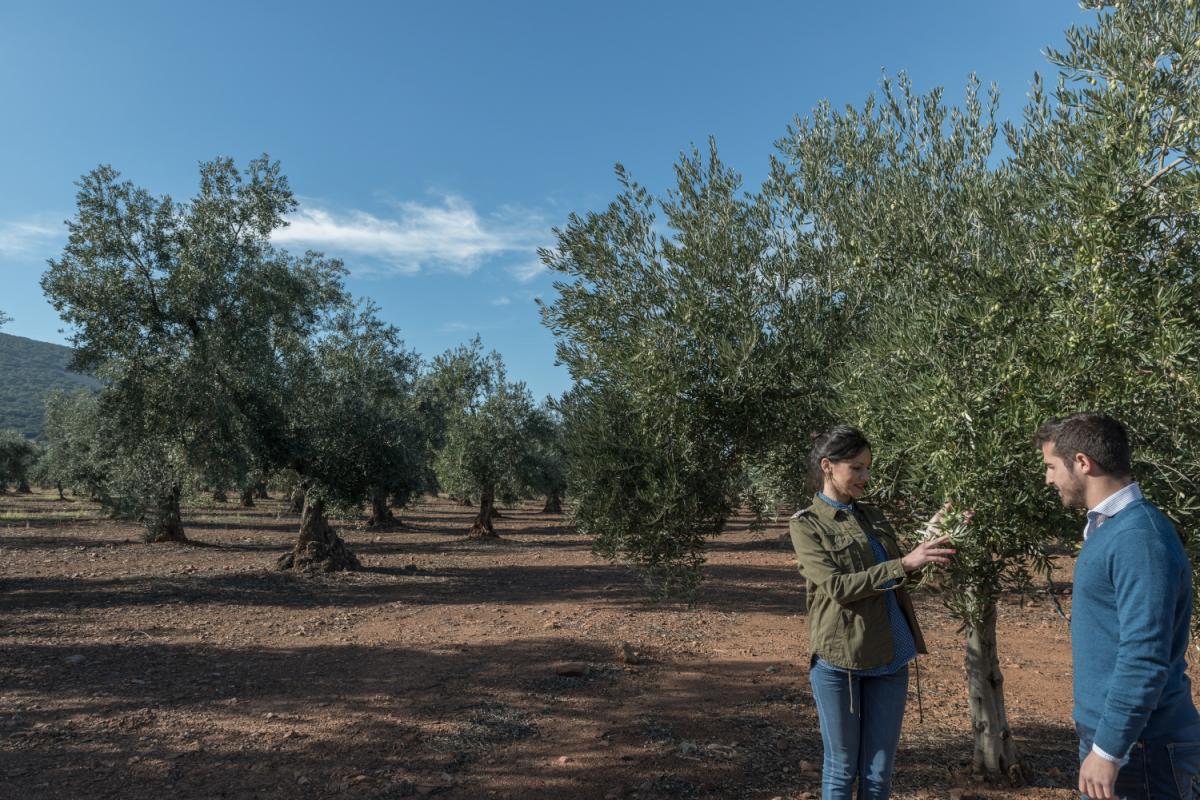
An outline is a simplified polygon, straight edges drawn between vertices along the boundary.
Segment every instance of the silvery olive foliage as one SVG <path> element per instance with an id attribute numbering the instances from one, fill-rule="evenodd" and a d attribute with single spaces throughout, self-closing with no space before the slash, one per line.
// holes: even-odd
<path id="1" fill-rule="evenodd" d="M 540 454 L 553 430 L 551 421 L 535 403 L 524 383 L 509 381 L 502 358 L 494 351 L 485 355 L 476 339 L 470 345 L 448 353 L 436 361 L 430 381 L 440 387 L 441 428 L 433 466 L 440 489 L 461 500 L 480 504 L 480 516 L 473 531 L 492 535 L 492 510 L 495 501 L 511 503 L 532 493 L 539 476 Z"/>
<path id="2" fill-rule="evenodd" d="M 567 408 L 570 475 L 580 528 L 595 535 L 598 549 L 635 565 L 659 585 L 694 591 L 707 538 L 718 531 L 747 482 L 758 502 L 802 504 L 808 434 L 834 421 L 860 425 L 874 442 L 874 497 L 910 536 L 946 500 L 974 513 L 971 524 L 955 528 L 959 555 L 938 581 L 965 632 L 977 768 L 1019 780 L 1021 765 L 1008 733 L 995 635 L 995 607 L 1004 592 L 1030 590 L 1049 570 L 1057 543 L 1077 537 L 1081 524 L 1044 486 L 1032 433 L 1045 418 L 1087 408 L 1123 418 L 1133 433 L 1137 476 L 1150 496 L 1175 518 L 1194 556 L 1197 552 L 1200 307 L 1196 273 L 1198 63 L 1200 23 L 1194 3 L 1177 0 L 1083 4 L 1096 15 L 1067 33 L 1065 49 L 1049 53 L 1059 79 L 1049 92 L 1037 77 L 1022 121 L 1001 127 L 996 120 L 997 94 L 972 79 L 960 104 L 948 105 L 939 89 L 920 95 L 903 75 L 889 79 L 860 107 L 820 106 L 794 122 L 778 143 L 768 178 L 756 194 L 738 194 L 738 178 L 715 155 L 684 154 L 677 166 L 677 185 L 659 200 L 618 168 L 622 191 L 605 212 L 570 217 L 544 261 L 560 274 L 559 297 L 543 314 L 577 383 Z"/>

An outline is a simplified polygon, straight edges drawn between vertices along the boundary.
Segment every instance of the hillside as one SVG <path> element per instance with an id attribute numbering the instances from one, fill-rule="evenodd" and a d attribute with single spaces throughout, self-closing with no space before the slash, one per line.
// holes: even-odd
<path id="1" fill-rule="evenodd" d="M 99 388 L 96 379 L 67 370 L 72 350 L 68 347 L 0 333 L 0 399 L 0 429 L 14 429 L 31 438 L 40 437 L 43 425 L 43 397 L 52 389 Z"/>

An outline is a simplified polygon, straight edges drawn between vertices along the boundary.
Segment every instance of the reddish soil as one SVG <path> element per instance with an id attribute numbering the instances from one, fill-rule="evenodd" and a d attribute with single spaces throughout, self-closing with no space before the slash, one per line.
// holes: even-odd
<path id="1" fill-rule="evenodd" d="M 205 798 L 519 798 L 525 800 L 628 798 L 803 798 L 818 795 L 821 744 L 806 673 L 807 629 L 801 610 L 803 589 L 789 548 L 779 546 L 783 523 L 753 532 L 742 518 L 712 544 L 702 595 L 694 606 L 649 603 L 631 573 L 597 558 L 561 516 L 540 515 L 541 503 L 504 511 L 496 543 L 466 539 L 472 510 L 432 499 L 401 515 L 407 527 L 384 534 L 341 523 L 340 530 L 365 567 L 359 572 L 309 578 L 273 571 L 275 558 L 290 548 L 299 519 L 274 500 L 243 510 L 234 503 L 185 509 L 185 527 L 197 545 L 143 544 L 138 527 L 102 519 L 90 503 L 9 494 L 0 501 L 0 795 L 23 800 Z M 895 781 L 896 797 L 1070 798 L 1074 777 L 1068 629 L 1044 591 L 1031 601 L 1004 603 L 999 620 L 1009 717 L 1035 785 L 1015 790 L 986 786 L 964 778 L 970 752 L 960 633 L 935 596 L 921 595 L 917 604 L 933 654 L 921 660 L 923 723 L 912 692 Z M 1069 590 L 1070 562 L 1065 559 L 1058 588 Z"/>

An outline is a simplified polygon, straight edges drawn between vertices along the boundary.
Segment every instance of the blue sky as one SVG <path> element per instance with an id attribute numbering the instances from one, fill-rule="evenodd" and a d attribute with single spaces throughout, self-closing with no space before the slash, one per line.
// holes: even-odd
<path id="1" fill-rule="evenodd" d="M 11 0 L 0 9 L 0 309 L 14 318 L 4 332 L 50 341 L 65 341 L 60 322 L 37 286 L 46 261 L 60 251 L 79 176 L 104 162 L 153 192 L 185 199 L 194 192 L 198 162 L 227 154 L 242 164 L 265 151 L 281 162 L 302 207 L 280 242 L 293 250 L 311 247 L 346 260 L 351 291 L 375 300 L 409 345 L 428 357 L 478 334 L 539 397 L 567 389 L 570 376 L 554 363 L 554 339 L 540 324 L 533 297 L 553 298 L 553 278 L 539 267 L 536 252 L 570 213 L 601 209 L 618 191 L 612 166 L 619 161 L 656 193 L 667 188 L 678 153 L 715 136 L 723 159 L 743 174 L 750 189 L 764 177 L 773 142 L 821 99 L 858 105 L 877 87 L 882 71 L 907 71 L 919 90 L 945 85 L 949 99 L 959 98 L 970 72 L 1001 87 L 1003 115 L 1018 116 L 1034 71 L 1050 72 L 1042 50 L 1061 43 L 1064 29 L 1090 19 L 1068 0 L 882 2 L 602 2 L 245 2 L 70 2 Z"/>

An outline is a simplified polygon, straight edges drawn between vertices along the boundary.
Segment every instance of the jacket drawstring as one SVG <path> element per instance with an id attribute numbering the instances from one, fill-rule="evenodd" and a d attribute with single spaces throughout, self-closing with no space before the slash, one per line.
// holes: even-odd
<path id="1" fill-rule="evenodd" d="M 916 677 L 916 685 L 918 705 L 919 723 L 923 725 L 923 711 L 919 662 L 919 655 L 913 658 Z"/>

